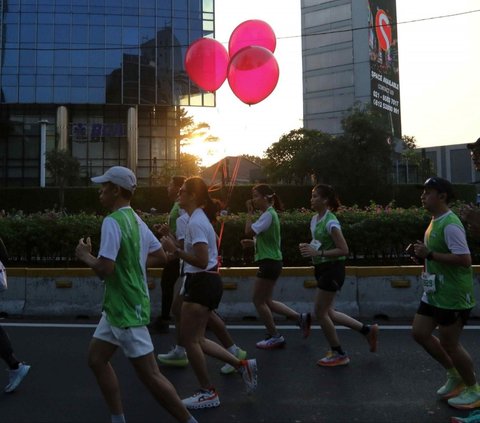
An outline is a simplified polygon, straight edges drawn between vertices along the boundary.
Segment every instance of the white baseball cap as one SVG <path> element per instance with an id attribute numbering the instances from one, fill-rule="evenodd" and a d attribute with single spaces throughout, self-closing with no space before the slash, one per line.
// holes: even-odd
<path id="1" fill-rule="evenodd" d="M 135 174 L 129 169 L 125 167 L 119 166 L 113 166 L 106 171 L 103 175 L 91 178 L 91 181 L 95 183 L 103 183 L 110 182 L 123 188 L 131 192 L 135 190 L 137 183 Z"/>

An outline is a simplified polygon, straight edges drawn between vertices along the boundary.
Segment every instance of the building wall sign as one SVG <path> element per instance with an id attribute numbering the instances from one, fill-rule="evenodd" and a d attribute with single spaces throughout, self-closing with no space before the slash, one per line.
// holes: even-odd
<path id="1" fill-rule="evenodd" d="M 106 137 L 126 137 L 127 135 L 126 125 L 122 123 L 85 123 L 78 122 L 70 124 L 70 134 L 73 142 L 98 142 L 102 140 Z"/>
<path id="2" fill-rule="evenodd" d="M 402 137 L 401 128 L 400 99 L 399 76 L 398 41 L 397 29 L 396 4 L 395 0 L 369 0 L 369 42 L 370 64 L 371 98 L 373 106 L 380 110 L 386 117 L 390 127 L 392 135 L 398 138 Z"/>

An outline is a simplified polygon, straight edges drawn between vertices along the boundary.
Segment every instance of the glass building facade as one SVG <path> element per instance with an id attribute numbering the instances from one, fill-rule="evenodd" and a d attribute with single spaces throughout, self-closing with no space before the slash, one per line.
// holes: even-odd
<path id="1" fill-rule="evenodd" d="M 128 166 L 135 170 L 141 184 L 147 184 L 165 165 L 170 166 L 179 159 L 179 109 L 184 106 L 215 106 L 215 94 L 203 92 L 190 81 L 185 71 L 183 60 L 187 47 L 196 39 L 214 35 L 214 0 L 0 0 L 0 186 L 41 185 L 40 175 L 42 143 L 46 144 L 46 150 L 67 149 L 81 162 L 81 177 L 86 181 L 113 165 Z M 46 134 L 41 141 L 42 125 Z"/>

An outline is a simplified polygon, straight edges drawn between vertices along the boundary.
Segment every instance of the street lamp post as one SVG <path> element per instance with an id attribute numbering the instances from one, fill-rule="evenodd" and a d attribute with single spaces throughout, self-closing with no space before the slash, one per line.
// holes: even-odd
<path id="1" fill-rule="evenodd" d="M 49 123 L 49 121 L 45 119 L 39 121 L 41 131 L 40 132 L 40 187 L 45 188 L 46 171 L 45 167 L 46 163 L 46 142 L 47 126 Z"/>

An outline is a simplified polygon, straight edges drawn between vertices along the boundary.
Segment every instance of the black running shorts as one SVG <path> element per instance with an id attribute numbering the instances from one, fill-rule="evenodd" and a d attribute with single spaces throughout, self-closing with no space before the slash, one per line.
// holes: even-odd
<path id="1" fill-rule="evenodd" d="M 256 276 L 261 279 L 265 279 L 275 281 L 279 278 L 283 267 L 283 262 L 279 260 L 267 259 L 263 259 L 258 261 L 259 268 Z"/>
<path id="2" fill-rule="evenodd" d="M 210 310 L 213 310 L 217 308 L 221 300 L 223 292 L 223 286 L 221 278 L 219 274 L 214 272 L 201 272 L 197 273 L 187 273 L 185 283 L 185 291 L 183 295 L 183 301 L 200 304 L 206 307 Z"/>
<path id="3" fill-rule="evenodd" d="M 342 260 L 335 260 L 337 261 L 328 262 L 315 265 L 315 277 L 317 281 L 317 288 L 327 291 L 332 292 L 340 291 L 344 283 L 345 279 L 345 262 Z"/>
<path id="4" fill-rule="evenodd" d="M 465 309 L 461 310 L 447 309 L 440 308 L 421 301 L 419 306 L 417 310 L 417 314 L 424 316 L 431 317 L 439 325 L 444 326 L 448 326 L 454 324 L 459 318 L 464 326 L 466 324 L 470 315 L 472 309 Z"/>

